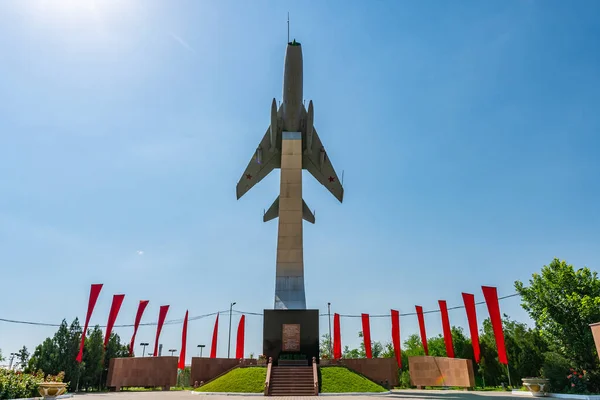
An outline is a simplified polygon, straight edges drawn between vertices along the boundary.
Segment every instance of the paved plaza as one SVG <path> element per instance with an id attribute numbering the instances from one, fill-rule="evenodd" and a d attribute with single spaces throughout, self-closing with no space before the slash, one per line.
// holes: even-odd
<path id="1" fill-rule="evenodd" d="M 474 392 L 442 390 L 394 390 L 391 394 L 359 395 L 327 395 L 323 396 L 331 399 L 346 400 L 415 399 L 436 400 L 486 400 L 486 398 L 493 400 L 511 399 L 522 398 L 522 396 L 514 396 L 507 392 Z M 255 400 L 263 396 L 253 395 L 249 396 L 237 395 L 233 396 L 225 395 L 215 395 L 193 394 L 188 391 L 170 391 L 168 392 L 156 391 L 150 392 L 130 392 L 108 393 L 89 394 L 77 395 L 73 398 L 84 397 L 88 400 L 247 400 Z M 314 400 L 314 396 L 302 397 L 283 397 L 269 396 L 274 399 Z"/>

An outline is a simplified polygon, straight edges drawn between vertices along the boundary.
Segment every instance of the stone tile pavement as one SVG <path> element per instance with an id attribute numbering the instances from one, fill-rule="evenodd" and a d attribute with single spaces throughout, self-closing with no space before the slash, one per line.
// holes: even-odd
<path id="1" fill-rule="evenodd" d="M 521 396 L 513 396 L 508 392 L 474 392 L 443 390 L 429 390 L 425 391 L 417 390 L 395 390 L 390 394 L 356 395 L 322 396 L 330 400 L 393 400 L 400 399 L 423 400 L 504 400 L 522 398 Z M 79 394 L 74 396 L 73 400 L 256 400 L 262 396 L 245 396 L 211 395 L 193 394 L 187 391 L 170 391 L 168 392 L 156 391 L 150 392 L 132 392 Z M 315 400 L 315 396 L 299 397 L 277 397 L 273 396 L 269 399 L 276 400 Z"/>

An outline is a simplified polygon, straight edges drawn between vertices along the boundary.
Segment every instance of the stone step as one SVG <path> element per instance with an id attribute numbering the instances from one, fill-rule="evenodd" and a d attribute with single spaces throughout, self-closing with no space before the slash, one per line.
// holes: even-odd
<path id="1" fill-rule="evenodd" d="M 301 382 L 305 383 L 308 382 L 312 383 L 314 378 L 310 377 L 304 378 L 293 377 L 289 378 L 277 377 L 271 377 L 270 381 L 273 382 Z"/>
<path id="2" fill-rule="evenodd" d="M 297 387 L 308 387 L 312 388 L 313 386 L 313 382 L 272 382 L 271 381 L 270 386 L 275 388 L 284 387 L 292 387 L 290 386 Z"/>
<path id="3" fill-rule="evenodd" d="M 302 396 L 318 396 L 311 392 L 275 392 L 270 394 L 270 396 L 283 397 Z"/>
<path id="4" fill-rule="evenodd" d="M 314 396 L 314 383 L 313 370 L 311 366 L 278 366 L 272 368 L 270 380 L 270 396 Z"/>
<path id="5" fill-rule="evenodd" d="M 272 372 L 292 372 L 296 373 L 307 372 L 312 372 L 312 368 L 303 369 L 297 368 L 287 368 L 283 369 L 276 368 L 272 369 Z"/>
<path id="6" fill-rule="evenodd" d="M 313 381 L 313 377 L 312 376 L 300 377 L 294 376 L 288 377 L 284 377 L 278 376 L 274 377 L 272 376 L 270 380 L 273 381 L 284 381 L 282 380 L 289 381 L 298 381 L 307 382 L 307 381 L 311 382 Z"/>
<path id="7" fill-rule="evenodd" d="M 270 396 L 316 396 L 313 391 L 272 391 Z"/>
<path id="8" fill-rule="evenodd" d="M 295 376 L 287 377 L 275 376 L 271 376 L 271 381 L 284 381 L 282 380 L 289 381 L 297 381 L 308 382 L 306 381 L 312 382 L 314 377 L 310 376 L 302 377 Z"/>

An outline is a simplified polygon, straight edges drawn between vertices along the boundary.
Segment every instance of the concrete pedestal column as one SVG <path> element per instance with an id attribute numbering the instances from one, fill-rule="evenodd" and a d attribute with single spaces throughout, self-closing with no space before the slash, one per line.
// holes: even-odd
<path id="1" fill-rule="evenodd" d="M 300 132 L 282 132 L 281 174 L 279 204 L 279 216 L 276 269 L 275 309 L 306 309 L 304 284 L 303 261 L 303 214 L 302 207 L 303 203 L 302 196 L 302 137 Z"/>

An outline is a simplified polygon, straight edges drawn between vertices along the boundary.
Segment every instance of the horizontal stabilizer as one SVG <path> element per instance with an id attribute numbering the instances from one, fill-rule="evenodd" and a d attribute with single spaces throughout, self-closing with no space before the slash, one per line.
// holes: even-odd
<path id="1" fill-rule="evenodd" d="M 314 215 L 308 207 L 304 200 L 303 201 L 303 219 L 313 224 L 315 223 L 315 217 Z"/>
<path id="2" fill-rule="evenodd" d="M 278 217 L 279 215 L 279 196 L 278 196 L 268 210 L 264 214 L 263 218 L 263 222 L 267 222 Z M 303 215 L 303 219 L 313 224 L 315 223 L 315 217 L 306 204 L 303 199 L 302 211 Z"/>
<path id="3" fill-rule="evenodd" d="M 279 213 L 279 195 L 264 215 L 263 218 L 263 222 L 267 222 L 273 219 L 278 217 Z"/>

